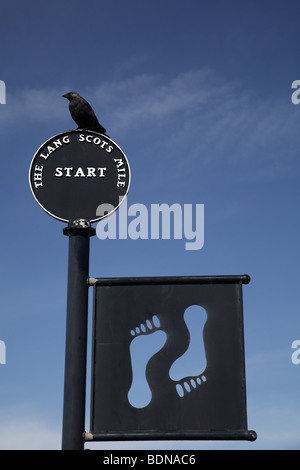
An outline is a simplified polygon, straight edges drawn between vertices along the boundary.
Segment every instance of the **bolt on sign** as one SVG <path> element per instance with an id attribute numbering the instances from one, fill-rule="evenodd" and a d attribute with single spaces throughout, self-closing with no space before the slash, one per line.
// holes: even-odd
<path id="1" fill-rule="evenodd" d="M 251 282 L 248 275 L 232 276 L 90 279 L 94 292 L 93 347 L 91 401 L 91 430 L 85 436 L 85 440 L 190 439 L 225 439 L 256 440 L 256 433 L 247 429 L 243 320 L 242 285 Z"/>
<path id="2" fill-rule="evenodd" d="M 38 150 L 32 160 L 29 172 L 29 181 L 32 193 L 40 206 L 50 215 L 59 220 L 66 222 L 83 219 L 93 223 L 109 215 L 117 209 L 126 197 L 130 184 L 130 168 L 126 156 L 117 144 L 108 137 L 93 131 L 76 130 L 56 135 L 44 143 Z M 109 204 L 110 212 L 101 216 L 97 215 L 97 207 L 102 204 Z"/>

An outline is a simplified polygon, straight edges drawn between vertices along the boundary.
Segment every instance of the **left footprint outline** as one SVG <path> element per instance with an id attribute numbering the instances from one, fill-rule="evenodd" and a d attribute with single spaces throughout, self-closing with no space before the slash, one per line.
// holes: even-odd
<path id="1" fill-rule="evenodd" d="M 160 323 L 159 319 L 155 314 L 151 318 L 146 320 L 146 321 L 130 331 L 130 333 L 133 338 L 130 344 L 130 354 L 133 379 L 127 396 L 130 405 L 136 408 L 145 408 L 151 401 L 153 395 L 146 376 L 146 368 L 149 361 L 154 355 L 162 349 L 166 342 L 167 336 L 165 332 L 160 329 Z M 141 351 L 146 351 L 144 357 L 141 357 Z M 139 354 L 135 354 L 135 349 L 139 350 Z M 143 348 L 140 347 L 140 342 L 143 342 Z M 141 386 L 143 393 L 139 393 Z"/>

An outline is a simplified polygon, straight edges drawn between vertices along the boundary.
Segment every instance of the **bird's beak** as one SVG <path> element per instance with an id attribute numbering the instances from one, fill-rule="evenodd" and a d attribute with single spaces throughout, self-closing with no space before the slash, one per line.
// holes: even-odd
<path id="1" fill-rule="evenodd" d="M 68 93 L 63 95 L 61 96 L 68 99 L 69 97 Z"/>

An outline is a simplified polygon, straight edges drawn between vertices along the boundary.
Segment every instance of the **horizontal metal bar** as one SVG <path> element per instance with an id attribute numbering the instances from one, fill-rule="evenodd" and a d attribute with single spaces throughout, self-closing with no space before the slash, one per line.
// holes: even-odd
<path id="1" fill-rule="evenodd" d="M 234 275 L 200 276 L 177 276 L 147 277 L 139 277 L 117 278 L 89 278 L 89 286 L 127 285 L 147 285 L 170 284 L 203 284 L 208 283 L 212 284 L 221 283 L 239 283 L 248 284 L 251 280 L 249 275 L 246 274 L 242 275 Z"/>
<path id="2" fill-rule="evenodd" d="M 94 434 L 90 432 L 84 434 L 84 439 L 86 442 L 97 441 L 119 441 L 156 440 L 240 440 L 255 441 L 257 437 L 256 431 L 250 430 L 237 430 L 235 431 L 222 431 L 218 432 L 208 431 L 204 432 L 188 431 L 185 433 L 142 432 L 118 433 L 96 433 Z"/>

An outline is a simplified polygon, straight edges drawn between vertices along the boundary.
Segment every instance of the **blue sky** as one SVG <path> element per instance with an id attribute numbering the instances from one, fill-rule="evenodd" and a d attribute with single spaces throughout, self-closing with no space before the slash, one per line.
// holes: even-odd
<path id="1" fill-rule="evenodd" d="M 6 104 L 0 104 L 1 202 L 2 225 L 1 238 L 1 291 L 0 340 L 6 344 L 6 364 L 0 364 L 0 449 L 60 449 L 62 410 L 68 239 L 61 233 L 65 224 L 50 217 L 35 202 L 28 185 L 28 170 L 35 151 L 52 136 L 75 128 L 62 94 L 75 89 L 90 102 L 111 138 L 124 150 L 133 173 L 127 204 L 141 203 L 149 207 L 153 203 L 205 204 L 205 241 L 202 250 L 186 251 L 183 240 L 91 240 L 90 272 L 93 277 L 249 274 L 252 282 L 244 288 L 244 314 L 248 416 L 248 427 L 258 432 L 257 442 L 177 442 L 98 444 L 90 448 L 265 449 L 300 449 L 299 365 L 291 363 L 292 341 L 300 339 L 299 290 L 299 197 L 300 107 L 291 102 L 292 82 L 300 79 L 299 60 L 299 24 L 300 5 L 294 1 L 183 0 L 121 1 L 15 1 L 2 0 L 0 22 L 1 79 L 6 83 Z"/>

